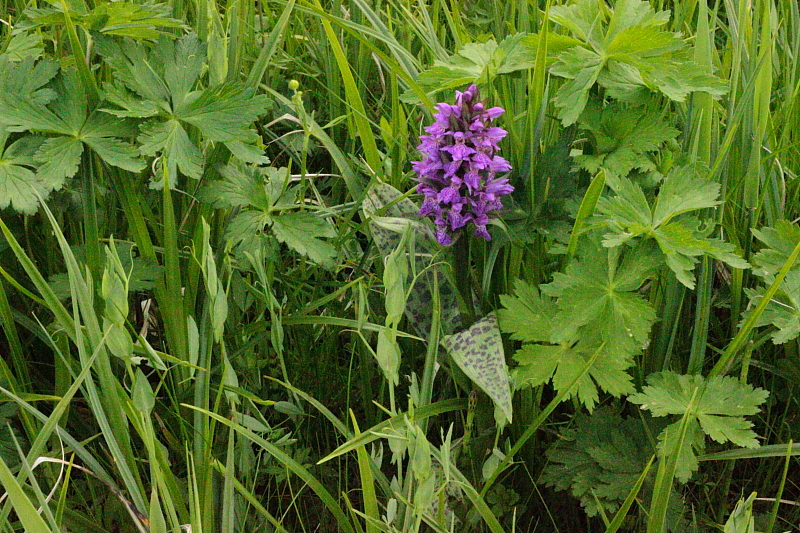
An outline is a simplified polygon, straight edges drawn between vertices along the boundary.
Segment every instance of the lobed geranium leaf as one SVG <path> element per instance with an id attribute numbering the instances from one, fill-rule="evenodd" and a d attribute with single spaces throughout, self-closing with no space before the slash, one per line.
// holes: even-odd
<path id="1" fill-rule="evenodd" d="M 611 352 L 627 356 L 637 352 L 648 341 L 650 328 L 655 318 L 655 312 L 648 302 L 635 291 L 653 274 L 658 263 L 652 247 L 645 245 L 629 251 L 622 256 L 619 250 L 603 248 L 593 240 L 588 240 L 578 261 L 571 262 L 565 273 L 555 273 L 552 283 L 540 287 L 544 293 L 557 298 L 559 310 L 554 319 L 554 328 L 551 334 L 551 342 L 559 343 L 576 339 L 581 331 L 591 331 L 604 341 Z"/>
<path id="2" fill-rule="evenodd" d="M 475 83 L 479 84 L 489 82 L 498 75 L 506 74 L 535 67 L 539 35 L 519 33 L 509 36 L 499 43 L 492 39 L 478 43 L 467 43 L 454 55 L 444 60 L 436 60 L 433 67 L 421 72 L 417 81 L 427 92 L 434 93 L 449 89 L 455 89 Z M 548 64 L 555 60 L 555 56 L 567 49 L 581 44 L 579 40 L 549 32 L 548 37 Z M 409 89 L 400 98 L 407 103 L 418 103 L 420 99 Z"/>
<path id="3" fill-rule="evenodd" d="M 662 143 L 677 136 L 679 132 L 661 119 L 659 115 L 650 111 L 644 106 L 635 107 L 623 103 L 613 102 L 604 106 L 595 101 L 590 101 L 587 105 L 579 120 L 581 126 L 589 132 L 594 139 L 595 154 L 575 156 L 575 162 L 594 175 L 602 168 L 624 177 L 632 170 L 653 171 L 657 167 L 647 154 L 657 150 Z"/>
<path id="4" fill-rule="evenodd" d="M 537 288 L 521 280 L 516 280 L 514 284 L 514 295 L 501 295 L 500 300 L 503 307 L 497 313 L 502 332 L 510 333 L 513 339 L 528 342 L 549 342 L 557 308 L 554 301 L 545 296 L 541 296 Z"/>
<path id="5" fill-rule="evenodd" d="M 74 2 L 68 2 L 70 19 L 76 25 L 88 31 L 103 35 L 112 35 L 128 37 L 141 40 L 154 40 L 173 29 L 186 26 L 179 20 L 171 17 L 172 11 L 171 7 L 165 4 L 149 3 L 139 4 L 118 0 L 113 2 L 103 3 L 87 12 L 85 6 Z M 62 5 L 55 2 L 50 5 L 43 5 L 27 8 L 24 12 L 33 27 L 56 25 L 65 25 L 66 21 Z"/>
<path id="6" fill-rule="evenodd" d="M 31 33 L 24 32 L 16 34 L 12 37 L 7 46 L 3 55 L 7 57 L 9 61 L 18 62 L 26 59 L 35 60 L 41 56 L 44 50 L 44 45 L 42 35 L 38 33 L 31 32 Z"/>
<path id="7" fill-rule="evenodd" d="M 693 271 L 700 257 L 706 255 L 724 262 L 735 268 L 746 268 L 750 265 L 737 254 L 734 246 L 719 239 L 708 237 L 714 226 L 704 227 L 700 220 L 688 215 L 694 211 L 714 207 L 719 204 L 719 184 L 700 177 L 707 169 L 698 163 L 673 167 L 666 177 L 654 206 L 650 207 L 640 186 L 627 178 L 618 178 L 614 196 L 600 198 L 597 207 L 601 219 L 611 231 L 604 235 L 604 246 L 616 247 L 637 237 L 656 242 L 667 264 L 673 271 L 679 281 L 689 288 L 694 288 L 695 279 Z"/>
<path id="8" fill-rule="evenodd" d="M 787 220 L 780 219 L 773 228 L 750 229 L 755 237 L 765 245 L 753 258 L 756 267 L 752 272 L 770 282 L 788 260 L 793 250 L 800 241 L 800 227 Z M 795 268 L 800 263 L 799 258 L 791 268 Z"/>
<path id="9" fill-rule="evenodd" d="M 206 141 L 234 143 L 233 151 L 246 156 L 247 161 L 260 163 L 264 161 L 260 138 L 252 126 L 257 117 L 267 112 L 270 102 L 268 96 L 255 94 L 253 90 L 239 84 L 225 83 L 210 88 L 198 89 L 206 62 L 206 46 L 192 33 L 175 40 L 162 35 L 151 50 L 141 44 L 128 40 L 117 41 L 99 35 L 97 41 L 97 50 L 112 68 L 116 82 L 105 85 L 103 95 L 110 106 L 101 107 L 102 112 L 122 117 L 151 118 L 142 127 L 138 140 L 142 155 L 166 158 L 171 186 L 175 186 L 177 172 L 198 180 L 203 173 L 204 161 L 203 152 L 186 129 L 197 129 Z M 161 180 L 157 179 L 151 185 L 156 188 L 161 187 Z"/>
<path id="10" fill-rule="evenodd" d="M 502 341 L 496 315 L 492 313 L 479 320 L 468 329 L 453 335 L 444 337 L 443 342 L 451 356 L 462 371 L 492 399 L 495 405 L 502 413 L 508 423 L 512 422 L 512 413 L 511 392 Z"/>
<path id="11" fill-rule="evenodd" d="M 332 225 L 314 213 L 296 211 L 288 213 L 283 213 L 272 217 L 272 230 L 277 239 L 313 261 L 323 266 L 332 267 L 336 254 L 336 249 L 322 238 L 336 238 L 336 231 Z"/>
<path id="12" fill-rule="evenodd" d="M 37 174 L 42 183 L 46 184 L 48 190 L 60 190 L 66 179 L 76 175 L 84 148 L 82 143 L 75 138 L 64 136 L 48 138 L 41 146 L 35 155 L 35 160 L 39 165 Z"/>
<path id="13" fill-rule="evenodd" d="M 767 391 L 741 382 L 735 378 L 727 376 L 714 376 L 707 379 L 700 375 L 679 375 L 673 372 L 659 372 L 648 377 L 647 384 L 640 393 L 630 396 L 628 400 L 658 417 L 670 415 L 690 416 L 686 437 L 680 446 L 676 478 L 685 483 L 698 466 L 696 455 L 704 449 L 703 432 L 719 443 L 732 442 L 739 446 L 751 448 L 758 446 L 757 436 L 751 429 L 753 424 L 742 417 L 755 414 L 768 395 Z M 681 422 L 677 421 L 667 427 L 659 437 L 659 450 L 662 456 L 677 449 Z"/>
<path id="14" fill-rule="evenodd" d="M 596 83 L 605 89 L 607 95 L 614 99 L 635 102 L 640 101 L 655 89 L 673 100 L 682 101 L 693 91 L 703 91 L 715 95 L 723 94 L 727 88 L 721 80 L 696 68 L 681 35 L 659 29 L 669 21 L 669 11 L 654 12 L 649 2 L 639 0 L 618 0 L 610 11 L 594 0 L 579 0 L 569 5 L 551 7 L 550 19 L 567 28 L 581 43 L 559 54 L 550 70 L 551 74 L 568 79 L 557 91 L 554 101 L 559 110 L 558 115 L 564 126 L 569 126 L 578 120 L 587 104 L 589 92 Z"/>
<path id="15" fill-rule="evenodd" d="M 638 479 L 645 466 L 655 451 L 649 436 L 653 432 L 659 432 L 664 426 L 658 422 L 638 417 L 624 418 L 611 407 L 600 407 L 589 415 L 581 413 L 576 416 L 575 424 L 562 432 L 558 441 L 547 450 L 548 464 L 542 473 L 541 482 L 562 491 L 569 490 L 580 501 L 588 516 L 595 516 L 601 512 L 612 513 L 616 511 Z M 644 488 L 644 492 L 652 490 L 652 481 L 649 477 Z"/>
<path id="16" fill-rule="evenodd" d="M 33 159 L 33 155 L 44 139 L 36 137 L 24 137 L 5 147 L 9 134 L 0 130 L 0 209 L 4 209 L 10 206 L 18 213 L 27 214 L 33 214 L 37 211 L 39 203 L 37 195 L 46 197 L 50 190 L 35 173 L 36 164 Z"/>
<path id="17" fill-rule="evenodd" d="M 46 104 L 56 97 L 55 92 L 51 89 L 47 85 L 59 71 L 59 62 L 45 59 L 37 62 L 34 57 L 28 57 L 16 63 L 10 54 L 0 54 L 0 95 L 7 97 L 13 95 L 21 98 L 25 101 Z M 0 113 L 0 124 L 4 123 L 4 115 Z"/>

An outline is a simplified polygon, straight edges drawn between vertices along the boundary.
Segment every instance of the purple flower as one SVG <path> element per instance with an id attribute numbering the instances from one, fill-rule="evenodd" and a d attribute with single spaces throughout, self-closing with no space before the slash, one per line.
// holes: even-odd
<path id="1" fill-rule="evenodd" d="M 418 215 L 433 217 L 438 242 L 445 246 L 451 244 L 455 235 L 469 223 L 475 226 L 474 234 L 487 240 L 492 239 L 486 226 L 503 206 L 500 198 L 514 191 L 507 178 L 496 175 L 512 170 L 509 162 L 494 153 L 499 150 L 498 144 L 507 134 L 506 130 L 490 124 L 505 112 L 500 106 L 487 109 L 481 101 L 478 88 L 473 84 L 463 92 L 456 92 L 456 105 L 438 102 L 433 124 L 424 128 L 427 135 L 420 135 L 421 144 L 417 148 L 426 158 L 411 163 L 417 175 L 417 192 L 426 196 Z"/>

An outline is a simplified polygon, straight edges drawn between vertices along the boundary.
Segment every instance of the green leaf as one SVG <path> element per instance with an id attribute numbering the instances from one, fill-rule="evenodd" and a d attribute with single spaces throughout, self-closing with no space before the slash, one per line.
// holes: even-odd
<path id="1" fill-rule="evenodd" d="M 782 344 L 797 338 L 800 334 L 800 272 L 795 270 L 787 273 L 778 291 L 770 301 L 756 322 L 755 327 L 774 326 L 778 330 L 770 333 L 773 343 Z M 766 288 L 762 286 L 755 289 L 744 289 L 750 299 L 750 308 L 743 316 L 743 321 L 747 319 L 755 306 L 765 296 Z"/>
<path id="2" fill-rule="evenodd" d="M 204 162 L 203 154 L 191 140 L 189 136 L 179 121 L 174 118 L 163 122 L 151 121 L 142 127 L 142 133 L 137 140 L 140 144 L 140 150 L 143 155 L 150 156 L 162 155 L 166 158 L 169 169 L 170 176 L 176 176 L 176 169 L 180 169 L 181 173 L 192 178 L 199 179 L 202 174 Z M 164 180 L 158 180 L 153 184 L 161 184 Z"/>
<path id="3" fill-rule="evenodd" d="M 33 155 L 44 139 L 37 137 L 26 136 L 16 141 L 6 148 L 8 134 L 0 130 L 0 209 L 4 209 L 10 206 L 20 214 L 33 214 L 37 211 L 39 203 L 37 195 L 46 198 L 51 189 L 36 175 L 35 170 L 36 165 L 33 159 Z"/>
<path id="4" fill-rule="evenodd" d="M 468 329 L 459 333 L 444 337 L 443 342 L 454 361 L 474 383 L 480 387 L 493 401 L 495 405 L 502 413 L 509 424 L 512 420 L 512 414 L 511 393 L 502 341 L 496 315 L 492 313 L 479 320 Z"/>
<path id="5" fill-rule="evenodd" d="M 575 156 L 575 162 L 594 175 L 602 168 L 624 177 L 632 170 L 652 171 L 657 168 L 648 154 L 657 151 L 662 143 L 675 138 L 679 132 L 661 119 L 660 114 L 655 113 L 644 106 L 634 107 L 623 103 L 613 102 L 604 106 L 593 100 L 589 103 L 579 119 L 580 125 L 590 133 L 594 139 L 595 154 Z"/>
<path id="6" fill-rule="evenodd" d="M 9 61 L 18 62 L 27 59 L 36 60 L 41 56 L 44 50 L 44 45 L 42 35 L 38 33 L 28 33 L 25 32 L 16 34 L 12 37 L 3 55 L 7 57 Z"/>
<path id="7" fill-rule="evenodd" d="M 88 14 L 82 17 L 72 17 L 76 24 L 82 25 L 91 31 L 95 31 L 107 35 L 113 35 L 142 40 L 155 40 L 162 34 L 168 33 L 170 29 L 185 27 L 180 20 L 171 17 L 172 9 L 168 4 L 139 4 L 122 1 L 101 3 Z"/>
<path id="8" fill-rule="evenodd" d="M 607 349 L 624 357 L 636 353 L 648 341 L 650 328 L 655 318 L 655 312 L 648 302 L 637 293 L 638 289 L 655 271 L 657 264 L 652 247 L 644 245 L 628 251 L 622 257 L 618 249 L 603 248 L 594 239 L 586 241 L 578 261 L 571 262 L 564 273 L 555 273 L 552 283 L 540 287 L 544 293 L 558 298 L 559 311 L 554 319 L 555 328 L 551 333 L 551 342 L 558 343 L 575 339 L 580 331 L 587 331 L 608 343 Z"/>
<path id="9" fill-rule="evenodd" d="M 59 190 L 63 185 L 66 179 L 75 175 L 78 169 L 83 151 L 83 144 L 75 138 L 63 136 L 49 138 L 45 141 L 35 155 L 36 162 L 40 164 L 38 171 L 38 178 L 51 190 Z"/>
<path id="10" fill-rule="evenodd" d="M 211 88 L 197 89 L 206 64 L 206 46 L 192 33 L 174 41 L 162 35 L 152 50 L 129 40 L 116 41 L 99 35 L 97 39 L 97 50 L 112 68 L 115 82 L 105 86 L 103 96 L 111 106 L 103 106 L 102 112 L 122 117 L 150 117 L 150 121 L 143 127 L 138 139 L 142 155 L 167 158 L 171 186 L 175 187 L 178 170 L 187 177 L 199 179 L 203 171 L 204 156 L 199 144 L 193 141 L 189 131 L 199 131 L 204 141 L 234 143 L 236 152 L 247 156 L 250 161 L 263 161 L 263 151 L 260 138 L 252 126 L 258 116 L 265 114 L 269 109 L 270 100 L 267 96 L 255 94 L 253 90 L 241 84 L 223 83 Z M 157 188 L 162 185 L 157 181 L 151 185 Z"/>
<path id="11" fill-rule="evenodd" d="M 56 97 L 55 92 L 46 86 L 59 71 L 59 62 L 45 59 L 37 62 L 33 57 L 28 57 L 17 63 L 8 55 L 0 55 L 0 96 L 6 97 L 12 95 L 20 97 L 25 101 L 31 101 L 41 104 L 46 104 Z M 0 124 L 5 123 L 3 114 L 0 114 Z M 0 106 L 4 99 L 0 98 Z"/>
<path id="12" fill-rule="evenodd" d="M 537 288 L 521 280 L 516 280 L 514 284 L 514 295 L 501 295 L 500 300 L 503 308 L 497 311 L 501 331 L 511 334 L 512 339 L 528 342 L 549 342 L 555 316 L 557 309 L 554 302 L 549 298 L 541 296 Z"/>
<path id="13" fill-rule="evenodd" d="M 753 256 L 753 261 L 757 265 L 753 272 L 770 283 L 787 261 L 793 250 L 800 241 L 800 227 L 785 219 L 780 219 L 773 228 L 767 227 L 751 230 L 755 237 L 766 246 Z M 795 268 L 800 263 L 798 259 L 791 268 Z"/>
<path id="14" fill-rule="evenodd" d="M 723 94 L 727 88 L 721 80 L 696 68 L 686 44 L 679 34 L 659 29 L 669 21 L 669 11 L 655 12 L 648 2 L 640 0 L 617 0 L 607 20 L 605 5 L 592 0 L 579 0 L 567 6 L 555 6 L 550 9 L 550 19 L 568 29 L 581 43 L 559 54 L 551 69 L 551 74 L 570 80 L 560 87 L 554 101 L 559 110 L 558 115 L 564 126 L 570 125 L 578 119 L 587 103 L 589 94 L 595 83 L 599 84 L 611 98 L 632 102 L 639 102 L 655 89 L 673 100 L 682 101 L 693 91 L 702 91 L 717 95 Z"/>
<path id="15" fill-rule="evenodd" d="M 630 490 L 636 483 L 642 471 L 655 451 L 649 436 L 652 431 L 660 431 L 664 424 L 653 423 L 648 419 L 648 427 L 640 417 L 624 418 L 611 407 L 600 407 L 590 415 L 583 413 L 577 415 L 573 426 L 561 432 L 560 439 L 547 450 L 548 463 L 542 474 L 540 481 L 561 491 L 570 490 L 573 496 L 579 499 L 588 516 L 615 512 Z M 652 479 L 648 479 L 646 490 L 651 490 Z"/>
<path id="16" fill-rule="evenodd" d="M 155 404 L 155 395 L 147 378 L 140 368 L 137 368 L 134 381 L 132 393 L 132 400 L 135 407 L 144 415 L 148 417 Z"/>
<path id="17" fill-rule="evenodd" d="M 700 375 L 679 375 L 673 372 L 661 372 L 650 375 L 641 393 L 630 396 L 628 400 L 658 417 L 673 415 L 684 416 L 688 411 L 689 423 L 686 437 L 680 448 L 676 477 L 684 483 L 697 468 L 696 454 L 704 449 L 703 432 L 719 443 L 732 442 L 736 445 L 751 448 L 758 447 L 757 435 L 751 429 L 753 424 L 742 417 L 759 413 L 759 407 L 766 399 L 769 393 L 765 390 L 742 383 L 736 378 L 725 376 L 714 376 L 707 379 Z M 659 437 L 661 457 L 677 447 L 680 430 L 680 420 L 667 427 Z"/>
<path id="18" fill-rule="evenodd" d="M 224 84 L 204 91 L 187 105 L 179 106 L 176 110 L 176 114 L 181 120 L 198 128 L 207 139 L 220 142 L 233 141 L 240 141 L 252 144 L 258 142 L 258 135 L 251 127 L 258 116 L 266 114 L 270 110 L 269 99 L 264 95 L 255 95 L 252 90 L 243 85 L 233 84 Z"/>
<path id="19" fill-rule="evenodd" d="M 482 84 L 489 83 L 497 76 L 535 67 L 539 35 L 518 33 L 509 36 L 499 43 L 491 38 L 485 42 L 464 44 L 456 54 L 444 60 L 436 60 L 433 67 L 420 73 L 418 82 L 427 93 L 434 93 L 449 89 L 459 88 L 473 83 Z M 573 46 L 580 44 L 579 40 L 556 34 L 548 34 L 548 63 L 553 61 L 557 54 Z M 419 103 L 419 98 L 409 89 L 400 98 L 407 103 Z"/>
<path id="20" fill-rule="evenodd" d="M 322 218 L 310 212 L 297 211 L 272 216 L 272 231 L 278 240 L 303 255 L 322 266 L 331 267 L 337 254 L 336 248 L 321 238 L 336 238 L 336 232 L 333 226 Z"/>
<path id="21" fill-rule="evenodd" d="M 736 254 L 734 245 L 707 236 L 715 229 L 713 225 L 703 226 L 700 220 L 687 214 L 718 205 L 719 184 L 699 177 L 707 169 L 699 163 L 672 168 L 665 179 L 654 206 L 650 208 L 643 191 L 639 185 L 626 178 L 618 178 L 615 196 L 601 198 L 596 209 L 611 232 L 604 235 L 604 246 L 616 247 L 636 237 L 642 237 L 646 240 L 653 239 L 658 245 L 668 266 L 672 269 L 679 281 L 689 288 L 694 288 L 695 279 L 693 271 L 699 257 L 707 255 L 724 262 L 735 268 L 746 268 L 750 265 Z"/>
<path id="22" fill-rule="evenodd" d="M 119 137 L 131 137 L 134 131 L 128 122 L 99 112 L 90 112 L 85 91 L 75 69 L 70 68 L 62 72 L 51 84 L 57 97 L 48 104 L 39 99 L 25 97 L 19 94 L 0 94 L 0 113 L 2 120 L 11 131 L 36 131 L 59 135 L 46 139 L 34 157 L 39 164 L 39 179 L 51 190 L 60 188 L 66 179 L 74 176 L 78 169 L 85 144 L 101 157 L 107 164 L 135 172 L 141 171 L 144 167 L 144 162 L 140 160 L 134 146 Z"/>

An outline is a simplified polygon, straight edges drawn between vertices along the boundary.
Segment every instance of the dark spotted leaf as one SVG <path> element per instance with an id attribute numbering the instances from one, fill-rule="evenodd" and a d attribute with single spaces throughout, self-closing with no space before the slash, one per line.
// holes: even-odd
<path id="1" fill-rule="evenodd" d="M 479 320 L 468 329 L 459 333 L 445 337 L 443 341 L 445 346 L 453 359 L 462 371 L 494 401 L 496 408 L 500 410 L 508 422 L 512 422 L 512 412 L 511 393 L 508 372 L 506 365 L 504 350 L 496 315 L 492 313 Z"/>

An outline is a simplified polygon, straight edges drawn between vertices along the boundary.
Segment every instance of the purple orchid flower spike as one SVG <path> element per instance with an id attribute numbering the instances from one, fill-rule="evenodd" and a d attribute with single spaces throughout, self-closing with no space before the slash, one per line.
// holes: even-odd
<path id="1" fill-rule="evenodd" d="M 427 135 L 420 136 L 421 143 L 417 148 L 426 158 L 411 163 L 418 176 L 417 192 L 426 196 L 418 215 L 433 217 L 437 230 L 437 241 L 444 246 L 450 245 L 458 232 L 470 223 L 474 227 L 474 234 L 489 241 L 491 237 L 486 226 L 489 221 L 503 206 L 500 199 L 514 190 L 505 177 L 497 177 L 498 173 L 508 172 L 512 168 L 508 161 L 494 153 L 500 150 L 498 143 L 507 135 L 507 131 L 490 124 L 505 112 L 502 108 L 495 107 L 487 109 L 481 101 L 478 88 L 473 84 L 463 92 L 456 92 L 456 105 L 438 102 L 434 115 L 435 123 L 425 128 Z"/>

